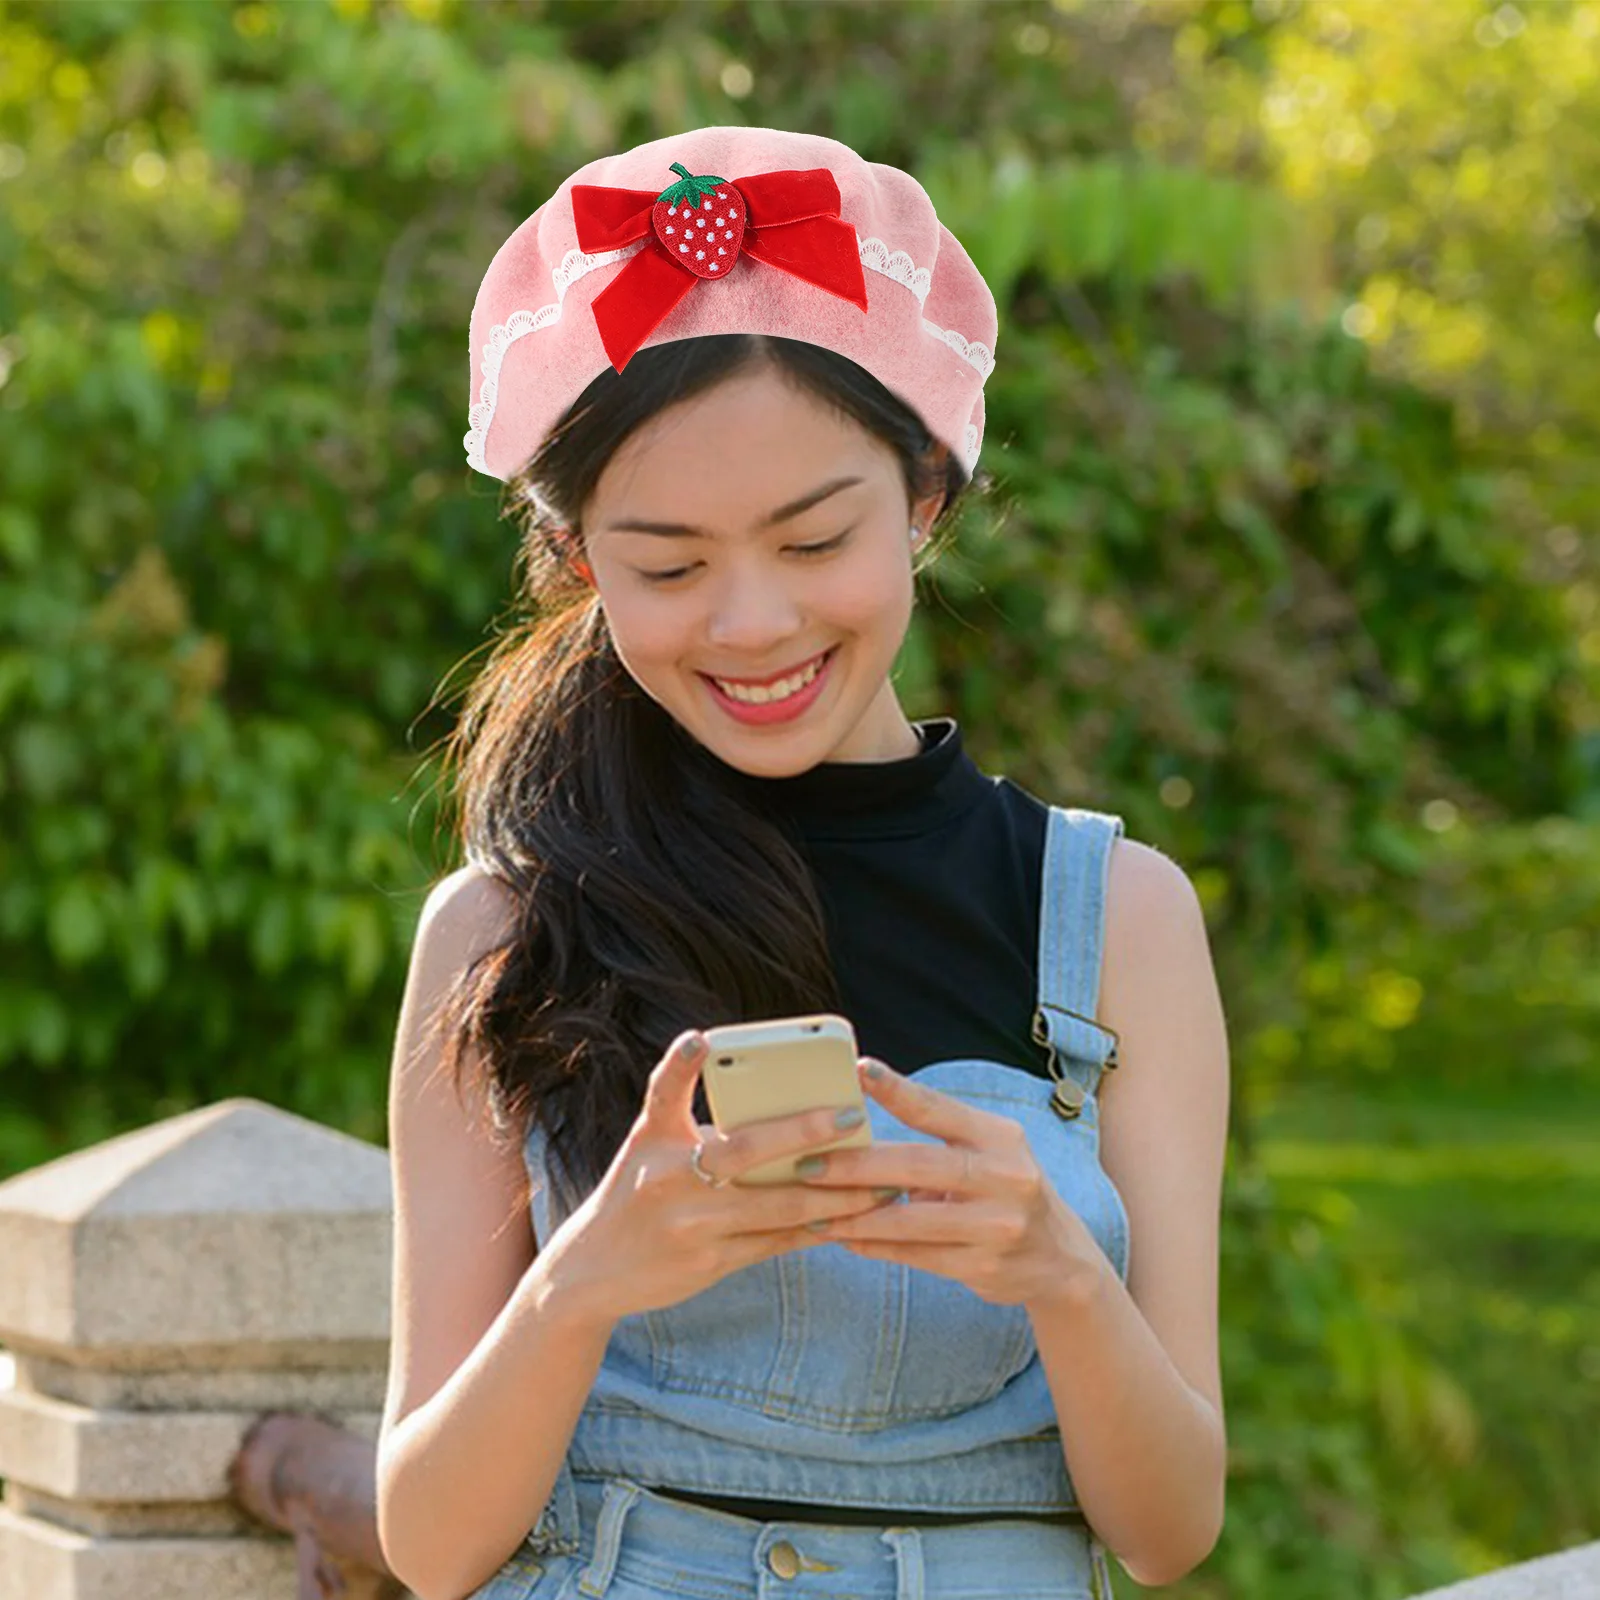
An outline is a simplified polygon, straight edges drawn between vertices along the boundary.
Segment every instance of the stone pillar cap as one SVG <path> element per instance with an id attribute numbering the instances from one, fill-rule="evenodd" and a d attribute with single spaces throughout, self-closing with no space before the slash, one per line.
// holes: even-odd
<path id="1" fill-rule="evenodd" d="M 328 1364 L 342 1342 L 351 1345 L 351 1361 L 371 1360 L 373 1343 L 388 1341 L 393 1199 L 387 1150 L 256 1099 L 236 1096 L 126 1133 L 0 1181 L 0 1343 L 83 1364 L 146 1367 L 200 1361 L 215 1365 Z"/>

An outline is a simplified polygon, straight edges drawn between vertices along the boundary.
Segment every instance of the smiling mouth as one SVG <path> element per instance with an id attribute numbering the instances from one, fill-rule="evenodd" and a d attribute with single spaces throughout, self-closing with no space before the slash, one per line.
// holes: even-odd
<path id="1" fill-rule="evenodd" d="M 730 698 L 740 699 L 751 704 L 767 703 L 788 698 L 809 685 L 826 666 L 838 647 L 834 646 L 788 672 L 765 680 L 724 679 L 712 674 L 700 674 Z"/>
<path id="2" fill-rule="evenodd" d="M 769 689 L 778 684 L 811 672 L 822 665 L 838 646 L 821 652 L 793 667 L 761 678 L 728 677 L 709 673 L 700 674 L 720 685 L 743 689 Z"/>

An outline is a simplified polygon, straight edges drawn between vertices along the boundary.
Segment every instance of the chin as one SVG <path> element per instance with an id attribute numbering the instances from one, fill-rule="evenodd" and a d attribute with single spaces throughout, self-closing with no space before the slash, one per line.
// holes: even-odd
<path id="1" fill-rule="evenodd" d="M 694 722 L 685 724 L 700 742 L 726 764 L 752 776 L 776 778 L 796 775 L 829 758 L 848 730 L 837 713 L 801 727 L 749 727 L 741 725 L 718 726 L 728 720 L 714 707 L 707 713 L 701 713 Z"/>
<path id="2" fill-rule="evenodd" d="M 826 728 L 788 731 L 774 735 L 774 730 L 736 728 L 730 731 L 706 732 L 701 741 L 729 765 L 756 776 L 779 777 L 795 775 L 826 759 L 837 741 Z"/>

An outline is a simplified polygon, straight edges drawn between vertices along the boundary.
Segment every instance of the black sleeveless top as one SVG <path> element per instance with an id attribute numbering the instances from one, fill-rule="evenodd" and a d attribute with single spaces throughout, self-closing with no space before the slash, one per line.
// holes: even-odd
<path id="1" fill-rule="evenodd" d="M 1047 1051 L 1031 1039 L 1047 805 L 1008 779 L 984 775 L 966 752 L 957 720 L 946 715 L 913 724 L 922 742 L 920 753 L 884 762 L 824 762 L 791 777 L 757 777 L 723 766 L 778 811 L 813 869 L 845 1010 L 856 1029 L 859 1050 L 907 1073 L 935 1060 L 967 1056 L 994 1059 L 1047 1078 Z"/>
<path id="2" fill-rule="evenodd" d="M 982 774 L 965 749 L 957 721 L 949 716 L 913 723 L 922 745 L 917 754 L 884 762 L 824 762 L 793 776 L 772 778 L 749 775 L 713 757 L 736 784 L 747 785 L 776 812 L 813 869 L 843 1004 L 856 1030 L 858 1049 L 906 1072 L 947 1057 L 978 1057 L 1012 1064 L 1047 1079 L 1047 1051 L 1031 1040 L 1048 806 L 1006 778 Z M 938 1524 L 986 1519 L 921 1511 L 802 1505 L 652 1486 L 653 1492 L 749 1517 L 833 1522 Z M 1082 1522 L 1081 1513 L 1008 1513 L 1057 1522 Z"/>

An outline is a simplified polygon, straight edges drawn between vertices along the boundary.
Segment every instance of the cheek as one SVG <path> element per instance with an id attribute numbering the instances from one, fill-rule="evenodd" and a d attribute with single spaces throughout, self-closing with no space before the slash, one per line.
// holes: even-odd
<path id="1" fill-rule="evenodd" d="M 862 553 L 857 561 L 842 565 L 819 593 L 826 608 L 824 619 L 844 631 L 868 634 L 886 629 L 902 629 L 909 617 L 914 597 L 912 579 L 908 564 L 894 559 L 895 553 L 875 549 Z"/>
<path id="2" fill-rule="evenodd" d="M 602 598 L 601 603 L 608 630 L 617 656 L 636 678 L 643 678 L 673 663 L 690 647 L 692 631 L 686 609 L 651 602 L 650 597 L 629 595 L 621 600 Z"/>

